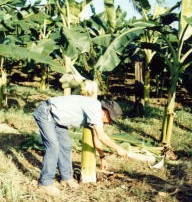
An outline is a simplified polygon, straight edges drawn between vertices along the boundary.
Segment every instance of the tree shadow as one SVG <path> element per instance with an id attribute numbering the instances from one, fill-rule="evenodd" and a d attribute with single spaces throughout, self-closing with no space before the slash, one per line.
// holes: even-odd
<path id="1" fill-rule="evenodd" d="M 11 157 L 12 161 L 18 169 L 19 170 L 26 176 L 32 176 L 33 179 L 37 179 L 37 176 L 34 171 L 38 169 L 38 170 L 41 169 L 41 163 L 39 159 L 29 150 L 21 150 L 19 147 L 20 144 L 25 140 L 25 136 L 20 134 L 11 133 L 7 134 L 3 133 L 0 133 L 0 147 L 3 152 L 7 157 Z"/>
<path id="2" fill-rule="evenodd" d="M 6 133 L 0 133 L 0 147 L 3 152 L 7 157 L 11 157 L 12 161 L 19 171 L 21 171 L 24 176 L 28 177 L 32 177 L 32 179 L 38 180 L 40 175 L 40 171 L 42 167 L 42 159 L 44 154 L 44 150 L 27 148 L 28 147 L 24 148 L 21 147 L 23 143 L 25 143 L 27 139 L 24 135 L 12 133 L 4 134 Z M 72 166 L 74 174 L 74 178 L 79 181 L 81 180 L 81 166 L 80 162 L 72 162 L 73 164 Z M 59 175 L 57 172 L 55 177 L 59 180 Z"/>
<path id="3" fill-rule="evenodd" d="M 135 172 L 131 173 L 127 172 L 122 173 L 129 178 L 134 179 L 132 180 L 143 181 L 145 178 L 145 183 L 149 184 L 155 191 L 148 192 L 145 194 L 153 195 L 153 198 L 157 193 L 161 192 L 165 192 L 170 196 L 174 196 L 181 202 L 186 202 L 191 201 L 192 197 L 192 186 L 191 184 L 187 182 L 187 178 L 189 178 L 190 173 L 186 173 L 186 167 L 184 164 L 178 165 L 170 165 L 168 164 L 167 168 L 170 173 L 170 177 L 166 180 L 154 175 Z"/>
<path id="4" fill-rule="evenodd" d="M 117 123 L 118 128 L 120 128 L 122 130 L 126 131 L 126 133 L 136 132 L 138 135 L 139 133 L 138 137 L 139 139 L 146 138 L 149 140 L 147 141 L 151 140 L 151 141 L 153 142 L 150 142 L 155 144 L 160 142 L 160 137 L 158 140 L 157 138 L 152 136 L 148 134 L 142 130 L 136 129 L 132 127 L 127 125 L 127 123 Z"/>
<path id="5" fill-rule="evenodd" d="M 175 120 L 175 124 L 180 128 L 183 130 L 187 131 L 188 132 L 192 133 L 192 129 L 191 129 L 176 121 Z"/>

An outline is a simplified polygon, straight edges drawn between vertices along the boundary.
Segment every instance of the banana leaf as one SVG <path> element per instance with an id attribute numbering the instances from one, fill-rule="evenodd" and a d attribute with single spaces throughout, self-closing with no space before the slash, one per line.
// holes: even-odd
<path id="1" fill-rule="evenodd" d="M 63 67 L 57 62 L 53 60 L 46 50 L 41 46 L 35 45 L 31 48 L 31 50 L 24 47 L 20 47 L 15 45 L 8 44 L 10 45 L 0 44 L 0 56 L 2 56 L 15 59 L 16 60 L 33 60 L 37 62 L 37 63 L 41 63 L 50 65 L 51 69 L 56 72 L 60 73 L 64 73 Z M 44 47 L 48 47 L 50 46 L 46 46 Z"/>
<path id="2" fill-rule="evenodd" d="M 64 33 L 66 40 L 66 42 L 63 42 L 67 44 L 67 46 L 65 46 L 65 53 L 68 57 L 73 58 L 77 57 L 79 53 L 82 53 L 89 52 L 90 49 L 89 36 L 88 32 L 86 30 L 79 26 L 80 27 L 76 27 L 69 29 L 66 27 L 64 27 Z"/>
<path id="3" fill-rule="evenodd" d="M 101 55 L 97 62 L 95 66 L 95 69 L 102 71 L 100 72 L 111 71 L 120 63 L 120 59 L 119 57 L 123 54 L 125 49 L 130 43 L 141 35 L 144 31 L 144 29 L 149 28 L 159 27 L 159 24 L 152 21 L 136 21 L 136 22 L 131 24 L 132 28 L 127 29 L 122 33 L 114 38 L 113 42 L 112 40 L 111 42 L 105 51 L 103 55 Z"/>

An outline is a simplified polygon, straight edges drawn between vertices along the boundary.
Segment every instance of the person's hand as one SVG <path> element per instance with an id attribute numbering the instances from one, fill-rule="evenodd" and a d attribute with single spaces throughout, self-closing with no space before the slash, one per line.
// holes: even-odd
<path id="1" fill-rule="evenodd" d="M 118 147 L 117 151 L 118 155 L 123 157 L 128 158 L 128 152 L 124 149 L 120 147 Z"/>
<path id="2" fill-rule="evenodd" d="M 107 162 L 104 157 L 103 159 L 102 157 L 100 165 L 100 170 L 102 171 L 106 171 L 107 169 Z"/>

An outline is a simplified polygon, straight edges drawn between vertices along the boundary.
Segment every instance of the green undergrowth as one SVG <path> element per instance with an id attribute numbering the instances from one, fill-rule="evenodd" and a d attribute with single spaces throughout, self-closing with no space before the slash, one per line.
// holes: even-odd
<path id="1" fill-rule="evenodd" d="M 63 93 L 60 91 L 48 90 L 44 91 L 40 91 L 35 88 L 12 85 L 8 90 L 8 102 L 9 106 L 5 109 L 0 109 L 0 123 L 6 123 L 16 129 L 21 133 L 25 135 L 26 139 L 26 147 L 24 142 L 21 148 L 34 147 L 38 147 L 39 141 L 37 137 L 39 135 L 37 127 L 35 122 L 33 118 L 33 112 L 40 102 L 50 97 L 55 96 L 61 95 Z M 115 124 L 105 126 L 105 130 L 108 135 L 116 141 L 120 143 L 124 142 L 128 142 L 132 145 L 142 144 L 146 146 L 160 146 L 161 135 L 161 131 L 163 116 L 163 107 L 160 106 L 156 107 L 149 106 L 145 108 L 143 117 L 133 117 L 133 102 L 123 102 L 119 102 L 122 107 L 125 116 Z M 172 140 L 171 144 L 174 150 L 184 151 L 190 155 L 191 155 L 191 121 L 192 123 L 191 109 L 183 107 L 178 110 L 176 108 L 176 115 L 174 121 Z M 78 148 L 81 143 L 82 129 L 71 129 L 70 133 L 74 141 L 74 147 Z"/>

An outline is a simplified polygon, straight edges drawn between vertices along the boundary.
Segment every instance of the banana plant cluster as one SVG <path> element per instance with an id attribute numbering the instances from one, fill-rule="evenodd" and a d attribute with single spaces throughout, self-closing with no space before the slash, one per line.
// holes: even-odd
<path id="1" fill-rule="evenodd" d="M 122 64 L 122 58 L 129 57 L 134 53 L 125 53 L 132 46 L 135 54 L 137 54 L 138 50 L 144 52 L 147 69 L 154 56 L 162 57 L 165 65 L 161 68 L 167 68 L 170 76 L 170 82 L 168 104 L 165 115 L 163 130 L 163 136 L 171 131 L 171 127 L 167 126 L 173 121 L 168 121 L 168 115 L 172 118 L 174 114 L 172 106 L 174 102 L 176 91 L 176 87 L 181 74 L 187 69 L 191 67 L 190 56 L 191 58 L 191 38 L 188 34 L 191 26 L 191 17 L 190 12 L 191 0 L 183 0 L 181 6 L 181 18 L 172 11 L 180 5 L 180 1 L 171 9 L 160 12 L 156 12 L 152 17 L 149 13 L 150 5 L 148 0 L 132 1 L 141 14 L 142 18 L 138 20 L 133 19 L 129 20 L 125 20 L 126 13 L 119 8 L 115 9 L 114 4 L 114 0 L 104 0 L 105 12 L 98 14 L 94 13 L 94 9 L 92 4 L 93 15 L 88 20 L 80 21 L 80 15 L 84 8 L 93 2 L 90 0 L 85 0 L 80 3 L 70 0 L 64 1 L 54 0 L 47 0 L 46 4 L 42 6 L 41 1 L 36 1 L 32 4 L 27 4 L 27 0 L 2 0 L 0 3 L 0 46 L 1 71 L 1 77 L 5 77 L 9 62 L 10 60 L 18 61 L 18 64 L 29 67 L 30 61 L 35 61 L 34 72 L 36 68 L 42 68 L 42 85 L 45 86 L 46 75 L 45 75 L 47 68 L 51 68 L 51 70 L 62 74 L 72 72 L 71 63 L 81 75 L 86 78 L 97 81 L 100 89 L 103 81 L 101 77 L 106 74 L 113 71 L 116 67 Z M 180 22 L 180 27 L 176 29 L 169 25 L 174 21 Z M 163 138 L 163 142 L 170 142 L 164 139 Z M 3 83 L 3 88 L 7 84 Z"/>

